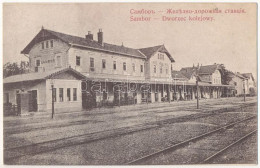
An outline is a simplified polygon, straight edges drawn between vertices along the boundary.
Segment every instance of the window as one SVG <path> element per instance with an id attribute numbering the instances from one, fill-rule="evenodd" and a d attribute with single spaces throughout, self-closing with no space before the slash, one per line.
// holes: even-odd
<path id="1" fill-rule="evenodd" d="M 9 103 L 9 93 L 5 93 L 5 100 L 4 101 L 6 104 Z"/>
<path id="2" fill-rule="evenodd" d="M 49 41 L 46 41 L 46 48 L 49 48 Z"/>
<path id="3" fill-rule="evenodd" d="M 143 65 L 140 66 L 140 71 L 143 72 Z"/>
<path id="4" fill-rule="evenodd" d="M 102 68 L 105 69 L 106 67 L 106 60 L 104 59 L 102 59 Z"/>
<path id="5" fill-rule="evenodd" d="M 114 61 L 113 64 L 113 69 L 116 70 L 116 61 Z"/>
<path id="6" fill-rule="evenodd" d="M 67 88 L 67 101 L 71 101 L 71 93 L 70 88 Z"/>
<path id="7" fill-rule="evenodd" d="M 168 69 L 166 69 L 166 74 L 168 74 Z"/>
<path id="8" fill-rule="evenodd" d="M 52 92 L 53 96 L 52 94 L 53 98 L 53 101 L 56 102 L 56 88 L 53 88 L 53 94 Z"/>
<path id="9" fill-rule="evenodd" d="M 59 88 L 59 101 L 62 102 L 63 102 L 63 88 Z"/>
<path id="10" fill-rule="evenodd" d="M 158 52 L 158 59 L 160 59 L 160 54 Z"/>
<path id="11" fill-rule="evenodd" d="M 77 101 L 77 88 L 73 88 L 73 101 Z"/>
<path id="12" fill-rule="evenodd" d="M 156 65 L 154 65 L 154 73 L 156 73 Z"/>
<path id="13" fill-rule="evenodd" d="M 90 70 L 93 71 L 94 71 L 94 58 L 90 58 Z"/>
<path id="14" fill-rule="evenodd" d="M 126 62 L 123 62 L 123 70 L 126 71 Z"/>
<path id="15" fill-rule="evenodd" d="M 53 40 L 50 41 L 51 48 L 53 48 Z"/>
<path id="16" fill-rule="evenodd" d="M 80 66 L 80 56 L 76 56 L 76 65 L 79 66 Z"/>
<path id="17" fill-rule="evenodd" d="M 162 73 L 163 69 L 162 71 L 162 66 L 160 66 L 160 73 Z"/>
<path id="18" fill-rule="evenodd" d="M 133 72 L 135 72 L 135 65 L 136 64 L 132 63 Z"/>
<path id="19" fill-rule="evenodd" d="M 37 67 L 40 66 L 40 60 L 36 60 L 36 65 Z"/>
<path id="20" fill-rule="evenodd" d="M 42 45 L 42 49 L 44 49 L 44 42 L 42 42 L 41 45 Z"/>
<path id="21" fill-rule="evenodd" d="M 57 56 L 56 59 L 56 66 L 59 67 L 61 66 L 61 56 Z"/>

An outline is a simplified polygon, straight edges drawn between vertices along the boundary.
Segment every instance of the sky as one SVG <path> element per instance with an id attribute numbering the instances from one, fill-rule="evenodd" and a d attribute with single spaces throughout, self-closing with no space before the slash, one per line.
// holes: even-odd
<path id="1" fill-rule="evenodd" d="M 3 6 L 3 63 L 10 62 L 15 62 L 29 59 L 20 53 L 41 29 L 43 25 L 44 28 L 60 32 L 83 37 L 90 31 L 94 34 L 94 39 L 97 39 L 97 32 L 101 28 L 104 34 L 104 42 L 113 44 L 122 45 L 132 48 L 141 48 L 154 46 L 164 44 L 167 49 L 175 60 L 173 69 L 179 70 L 183 67 L 187 67 L 199 64 L 206 65 L 217 63 L 224 64 L 226 68 L 234 72 L 246 73 L 251 72 L 256 78 L 257 70 L 257 66 L 256 7 L 255 3 L 236 3 L 231 4 L 227 3 L 206 3 L 202 4 L 196 3 L 77 3 L 54 3 L 50 4 L 46 3 L 5 3 Z M 224 11 L 221 13 L 207 14 L 167 14 L 167 9 L 180 10 L 204 10 L 218 9 Z M 173 17 L 186 17 L 187 21 L 162 21 L 162 16 Z M 188 21 L 188 17 L 213 17 L 214 21 Z M 156 14 L 131 14 L 131 11 L 142 10 L 154 10 Z M 130 21 L 130 16 L 137 17 L 151 17 L 151 21 Z M 240 10 L 244 9 L 245 13 L 223 13 L 230 10 Z"/>

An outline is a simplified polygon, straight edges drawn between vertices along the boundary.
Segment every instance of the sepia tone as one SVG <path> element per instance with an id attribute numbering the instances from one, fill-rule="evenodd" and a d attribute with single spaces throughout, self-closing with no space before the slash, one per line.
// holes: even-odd
<path id="1" fill-rule="evenodd" d="M 253 3 L 81 3 L 3 3 L 3 115 L 4 164 L 9 165 L 176 165 L 199 164 L 257 164 L 257 24 L 257 5 Z"/>

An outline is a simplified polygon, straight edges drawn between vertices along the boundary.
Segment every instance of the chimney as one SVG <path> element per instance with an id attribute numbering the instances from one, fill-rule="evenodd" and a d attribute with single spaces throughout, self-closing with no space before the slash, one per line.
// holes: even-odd
<path id="1" fill-rule="evenodd" d="M 103 34 L 102 29 L 99 29 L 99 32 L 97 33 L 98 37 L 98 43 L 102 45 L 103 47 Z"/>
<path id="2" fill-rule="evenodd" d="M 93 40 L 93 34 L 91 34 L 91 31 L 88 31 L 88 34 L 85 36 L 87 40 L 88 39 Z"/>

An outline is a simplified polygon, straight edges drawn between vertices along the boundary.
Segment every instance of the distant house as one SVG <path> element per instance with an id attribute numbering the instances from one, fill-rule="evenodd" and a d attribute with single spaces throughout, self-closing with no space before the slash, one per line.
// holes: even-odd
<path id="1" fill-rule="evenodd" d="M 252 73 L 243 73 L 242 76 L 245 76 L 243 77 L 247 78 L 247 82 L 248 94 L 252 95 L 256 95 L 256 91 L 257 87 L 256 89 L 256 83 L 255 78 L 254 78 Z"/>
<path id="2" fill-rule="evenodd" d="M 233 91 L 232 95 L 235 96 L 239 96 L 243 94 L 244 94 L 244 88 L 246 92 L 247 91 L 247 87 L 246 82 L 247 84 L 247 78 L 245 77 L 241 74 L 237 72 L 235 73 L 231 73 L 232 80 L 228 82 L 230 83 L 229 84 L 234 86 L 236 88 Z"/>
<path id="3" fill-rule="evenodd" d="M 215 64 L 211 65 L 201 66 L 186 67 L 181 69 L 180 71 L 184 76 L 188 78 L 189 83 L 195 83 L 196 81 L 196 77 L 197 75 L 199 79 L 200 91 L 200 95 L 198 95 L 202 98 L 218 98 L 222 96 L 222 90 L 224 85 L 222 85 L 221 66 L 220 64 Z"/>

